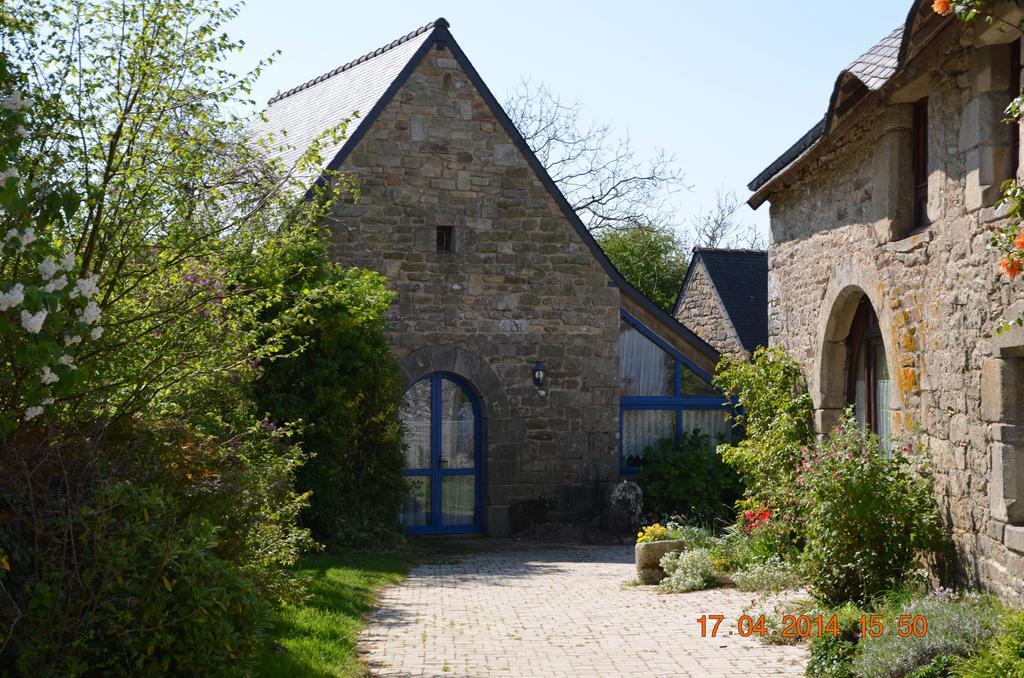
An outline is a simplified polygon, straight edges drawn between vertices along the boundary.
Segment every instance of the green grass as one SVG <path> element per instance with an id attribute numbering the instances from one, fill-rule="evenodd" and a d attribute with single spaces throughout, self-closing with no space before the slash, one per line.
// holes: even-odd
<path id="1" fill-rule="evenodd" d="M 270 639 L 279 647 L 270 646 L 260 660 L 256 675 L 271 677 L 316 676 L 364 676 L 365 670 L 355 654 L 358 635 L 363 626 L 363 616 L 370 611 L 377 593 L 382 587 L 401 582 L 414 558 L 409 551 L 384 552 L 354 551 L 342 554 L 321 554 L 304 557 L 299 569 L 302 575 L 310 579 L 309 596 L 303 605 L 285 608 L 275 622 Z"/>

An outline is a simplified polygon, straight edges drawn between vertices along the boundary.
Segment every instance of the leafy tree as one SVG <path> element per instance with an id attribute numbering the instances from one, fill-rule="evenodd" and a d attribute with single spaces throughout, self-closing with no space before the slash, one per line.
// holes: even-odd
<path id="1" fill-rule="evenodd" d="M 303 524 L 311 528 L 316 538 L 332 547 L 389 543 L 400 539 L 399 511 L 407 489 L 402 473 L 405 465 L 398 414 L 404 386 L 384 333 L 384 315 L 395 294 L 385 290 L 383 277 L 376 273 L 321 263 L 316 249 L 312 257 L 283 252 L 282 256 L 305 259 L 308 264 L 300 277 L 288 284 L 293 293 L 303 288 L 315 290 L 308 302 L 309 314 L 316 321 L 301 325 L 286 347 L 290 356 L 268 363 L 256 385 L 259 407 L 278 422 L 302 422 L 298 439 L 305 451 L 313 455 L 298 472 L 298 489 L 311 493 L 309 507 L 303 512 Z M 303 351 L 290 351 L 301 343 Z"/>
<path id="2" fill-rule="evenodd" d="M 656 228 L 633 226 L 628 228 L 603 230 L 597 236 L 597 241 L 611 261 L 629 282 L 667 311 L 671 311 L 687 271 L 688 263 L 687 254 L 678 236 L 667 227 Z"/>
<path id="3" fill-rule="evenodd" d="M 7 662 L 17 660 L 19 673 L 55 674 L 165 672 L 214 673 L 230 665 L 243 671 L 257 646 L 267 606 L 301 594 L 289 567 L 312 542 L 297 518 L 308 497 L 295 491 L 295 474 L 303 459 L 290 426 L 265 419 L 254 398 L 254 383 L 275 359 L 297 355 L 316 340 L 308 330 L 322 312 L 370 315 L 386 295 L 379 278 L 330 268 L 317 224 L 345 182 L 341 176 L 307 201 L 299 177 L 322 165 L 317 142 L 293 168 L 275 162 L 247 137 L 248 120 L 237 115 L 261 66 L 239 78 L 220 65 L 240 45 L 222 32 L 237 10 L 212 0 L 46 0 L 5 5 L 0 12 L 0 103 L 11 115 L 0 114 L 0 248 L 0 361 L 0 402 L 3 406 L 0 464 L 0 612 Z"/>
<path id="4" fill-rule="evenodd" d="M 732 419 L 733 425 L 743 430 L 744 436 L 738 443 L 718 446 L 722 458 L 736 469 L 744 482 L 749 509 L 768 508 L 772 511 L 773 521 L 784 522 L 800 512 L 794 491 L 800 450 L 811 442 L 813 435 L 811 397 L 807 391 L 800 366 L 779 347 L 758 347 L 749 361 L 739 357 L 723 356 L 714 379 L 715 385 L 735 403 Z"/>

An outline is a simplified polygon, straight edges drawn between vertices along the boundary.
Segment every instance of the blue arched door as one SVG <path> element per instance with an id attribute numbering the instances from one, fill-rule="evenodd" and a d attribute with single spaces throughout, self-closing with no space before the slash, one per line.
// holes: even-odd
<path id="1" fill-rule="evenodd" d="M 482 438 L 482 423 L 479 403 L 469 386 L 456 376 L 445 373 L 434 373 L 416 382 L 407 390 L 401 416 L 406 432 L 406 468 L 404 475 L 410 483 L 410 492 L 403 505 L 400 519 L 409 533 L 429 534 L 476 532 L 480 527 L 480 453 Z"/>

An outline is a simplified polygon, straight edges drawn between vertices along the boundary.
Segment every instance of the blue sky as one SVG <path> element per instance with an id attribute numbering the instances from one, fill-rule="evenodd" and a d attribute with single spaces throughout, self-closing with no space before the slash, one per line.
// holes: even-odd
<path id="1" fill-rule="evenodd" d="M 910 0 L 862 0 L 852 3 L 815 0 L 728 3 L 686 0 L 671 2 L 565 2 L 526 0 L 499 3 L 480 0 L 394 1 L 250 0 L 229 30 L 247 43 L 246 51 L 233 67 L 237 69 L 279 49 L 282 53 L 275 64 L 265 72 L 254 94 L 258 102 L 374 49 L 438 17 L 448 18 L 455 38 L 500 101 L 523 78 L 545 83 L 564 98 L 582 100 L 585 116 L 628 131 L 638 152 L 660 147 L 674 154 L 692 189 L 673 197 L 681 221 L 702 207 L 711 207 L 717 189 L 733 190 L 745 200 L 747 183 L 822 117 L 837 73 L 905 19 Z M 743 207 L 740 217 L 767 232 L 768 205 L 755 212 Z"/>

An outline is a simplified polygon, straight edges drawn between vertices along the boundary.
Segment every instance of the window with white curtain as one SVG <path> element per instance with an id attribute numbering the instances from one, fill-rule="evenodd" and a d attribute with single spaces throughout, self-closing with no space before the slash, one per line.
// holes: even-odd
<path id="1" fill-rule="evenodd" d="M 657 445 L 662 440 L 676 441 L 682 433 L 698 429 L 708 435 L 713 445 L 731 434 L 732 429 L 727 417 L 728 404 L 710 382 L 710 377 L 632 316 L 623 311 L 620 329 L 619 361 L 620 391 L 620 470 L 626 474 L 638 471 L 642 466 L 646 450 Z"/>

